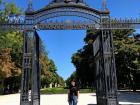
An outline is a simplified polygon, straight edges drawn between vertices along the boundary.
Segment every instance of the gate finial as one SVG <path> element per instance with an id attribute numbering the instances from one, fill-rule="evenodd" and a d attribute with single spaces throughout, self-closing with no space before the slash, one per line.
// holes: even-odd
<path id="1" fill-rule="evenodd" d="M 33 7 L 32 0 L 28 0 L 28 7 L 27 12 L 29 12 L 33 11 Z"/>
<path id="2" fill-rule="evenodd" d="M 102 6 L 101 10 L 104 11 L 108 11 L 107 4 L 106 0 L 102 0 Z"/>

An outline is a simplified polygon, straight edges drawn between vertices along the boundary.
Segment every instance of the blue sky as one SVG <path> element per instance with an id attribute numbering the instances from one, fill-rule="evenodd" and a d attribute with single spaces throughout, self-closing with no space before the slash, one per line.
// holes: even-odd
<path id="1" fill-rule="evenodd" d="M 59 31 L 51 31 L 47 30 L 49 31 L 41 31 L 37 32 L 40 34 L 41 39 L 42 39 L 50 58 L 54 60 L 58 70 L 58 74 L 62 76 L 65 80 L 75 69 L 74 67 L 71 63 L 71 57 L 73 53 L 74 53 L 84 45 L 83 38 L 85 37 L 86 33 L 86 31 L 85 30 L 79 31 L 74 30 L 72 31 L 65 30 Z M 140 17 L 140 0 L 107 0 L 108 7 L 111 13 L 111 17 L 124 18 L 135 18 Z M 39 9 L 47 5 L 51 0 L 33 0 L 33 6 L 35 10 Z M 85 0 L 88 5 L 92 7 L 97 9 L 101 9 L 101 0 Z M 13 1 L 19 6 L 25 10 L 27 7 L 27 1 L 29 0 L 3 0 L 9 2 L 9 1 Z"/>
<path id="2" fill-rule="evenodd" d="M 51 31 L 42 31 L 44 32 L 40 31 L 38 32 L 43 41 L 48 53 L 49 57 L 54 60 L 57 67 L 58 71 L 57 71 L 59 75 L 61 75 L 65 80 L 69 75 L 70 77 L 70 75 L 75 69 L 72 63 L 71 62 L 71 57 L 73 53 L 74 53 L 84 45 L 83 38 L 85 37 L 85 33 L 84 29 L 83 31 L 73 30 L 74 31 L 69 30 L 53 31 L 49 30 Z"/>

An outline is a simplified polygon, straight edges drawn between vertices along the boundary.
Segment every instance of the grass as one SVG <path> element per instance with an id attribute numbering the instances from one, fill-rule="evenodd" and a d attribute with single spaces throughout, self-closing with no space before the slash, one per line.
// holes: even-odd
<path id="1" fill-rule="evenodd" d="M 41 89 L 41 94 L 67 94 L 68 90 L 69 89 L 61 88 L 44 88 L 46 89 Z M 94 92 L 90 90 L 92 89 L 80 89 L 80 93 L 91 93 Z"/>
<path id="2" fill-rule="evenodd" d="M 59 88 L 44 88 L 46 89 L 41 89 L 41 94 L 66 94 L 68 90 L 69 89 Z"/>

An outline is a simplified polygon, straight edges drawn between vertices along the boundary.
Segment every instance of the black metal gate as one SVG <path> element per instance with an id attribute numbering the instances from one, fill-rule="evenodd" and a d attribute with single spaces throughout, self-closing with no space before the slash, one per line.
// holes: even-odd
<path id="1" fill-rule="evenodd" d="M 32 4 L 32 0 L 29 0 L 28 8 L 25 14 L 25 18 L 24 19 L 21 15 L 13 19 L 12 17 L 8 17 L 7 21 L 1 22 L 0 23 L 0 28 L 3 29 L 7 29 L 22 30 L 24 33 L 24 45 L 23 64 L 22 77 L 21 86 L 21 90 L 20 105 L 40 105 L 40 78 L 39 55 L 39 37 L 36 31 L 37 29 L 44 30 L 72 30 L 74 29 L 79 30 L 84 29 L 86 30 L 91 29 L 95 29 L 100 30 L 100 34 L 96 37 L 96 39 L 93 43 L 94 50 L 93 52 L 94 60 L 96 68 L 96 82 L 97 104 L 100 105 L 118 105 L 117 94 L 117 80 L 116 75 L 115 60 L 113 46 L 113 39 L 111 30 L 114 29 L 130 29 L 135 28 L 140 26 L 140 19 L 128 19 L 124 20 L 112 19 L 110 17 L 110 13 L 107 8 L 105 0 L 103 0 L 103 7 L 101 11 L 92 8 L 83 2 L 85 0 L 54 0 L 49 4 L 45 7 L 39 10 L 35 11 L 33 11 Z M 72 21 L 68 22 L 64 21 L 51 21 L 49 20 L 56 17 L 60 17 L 63 16 L 74 16 L 81 17 L 85 19 L 87 19 L 88 20 L 84 22 L 80 21 Z M 29 92 L 29 82 L 31 82 L 31 92 Z"/>

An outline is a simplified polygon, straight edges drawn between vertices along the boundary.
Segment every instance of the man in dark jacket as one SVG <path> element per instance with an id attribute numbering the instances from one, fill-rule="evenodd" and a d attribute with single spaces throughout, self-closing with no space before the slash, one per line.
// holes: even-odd
<path id="1" fill-rule="evenodd" d="M 71 82 L 71 84 L 69 88 L 68 95 L 68 99 L 69 105 L 77 105 L 79 94 L 79 89 L 76 85 L 76 80 L 73 79 Z"/>

